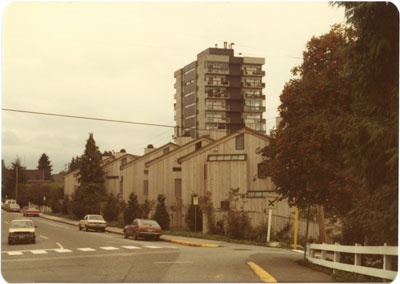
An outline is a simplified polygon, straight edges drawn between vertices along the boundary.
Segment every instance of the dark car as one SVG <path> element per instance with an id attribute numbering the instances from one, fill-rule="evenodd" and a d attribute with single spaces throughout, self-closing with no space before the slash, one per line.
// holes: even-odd
<path id="1" fill-rule="evenodd" d="M 137 240 L 140 237 L 153 239 L 158 240 L 162 234 L 162 231 L 160 226 L 156 221 L 147 219 L 135 219 L 131 225 L 127 225 L 123 230 L 125 239 L 131 237 L 129 236 L 135 237 L 133 238 Z"/>

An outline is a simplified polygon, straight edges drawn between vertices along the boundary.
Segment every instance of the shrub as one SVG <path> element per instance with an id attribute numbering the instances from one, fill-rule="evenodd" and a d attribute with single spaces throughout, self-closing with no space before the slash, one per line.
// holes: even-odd
<path id="1" fill-rule="evenodd" d="M 138 203 L 137 196 L 135 193 L 131 193 L 129 197 L 128 204 L 125 210 L 124 211 L 124 220 L 125 224 L 131 224 L 134 219 L 137 218 L 141 217 L 142 213 L 141 207 Z"/>
<path id="2" fill-rule="evenodd" d="M 153 219 L 158 222 L 162 229 L 165 230 L 169 230 L 170 220 L 169 214 L 168 213 L 166 209 L 165 202 L 165 196 L 161 194 L 159 194 L 157 200 L 158 202 L 156 208 L 155 214 L 153 215 Z"/>
<path id="3" fill-rule="evenodd" d="M 57 213 L 59 213 L 61 209 L 61 205 L 59 201 L 60 200 L 54 199 L 51 202 L 51 206 L 52 212 Z"/>
<path id="4" fill-rule="evenodd" d="M 241 212 L 230 210 L 227 217 L 227 222 L 226 235 L 231 238 L 236 239 L 244 239 L 247 237 L 248 233 L 251 229 L 250 220 L 246 213 L 241 211 Z"/>
<path id="5" fill-rule="evenodd" d="M 107 201 L 106 205 L 104 208 L 104 219 L 107 221 L 114 221 L 118 219 L 119 211 L 119 203 L 117 198 L 112 195 L 114 194 L 110 194 Z"/>
<path id="6" fill-rule="evenodd" d="M 69 197 L 68 195 L 64 195 L 64 198 L 62 204 L 62 210 L 61 208 L 62 214 L 66 215 L 69 214 L 70 202 Z"/>

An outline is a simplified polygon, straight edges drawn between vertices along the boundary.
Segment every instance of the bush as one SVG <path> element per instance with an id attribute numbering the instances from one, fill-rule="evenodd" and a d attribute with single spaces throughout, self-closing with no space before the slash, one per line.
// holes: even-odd
<path id="1" fill-rule="evenodd" d="M 51 206 L 52 212 L 57 213 L 59 213 L 61 210 L 61 205 L 59 201 L 60 200 L 54 199 L 51 202 Z"/>
<path id="2" fill-rule="evenodd" d="M 64 195 L 64 198 L 62 204 L 62 210 L 61 208 L 62 214 L 68 215 L 66 214 L 69 214 L 70 204 L 69 196 L 68 195 Z"/>
<path id="3" fill-rule="evenodd" d="M 88 214 L 100 214 L 101 208 L 101 202 L 105 194 L 105 190 L 103 186 L 93 183 L 91 183 L 83 186 L 79 186 L 75 192 L 72 196 L 71 209 L 73 214 L 79 219 L 83 217 Z"/>
<path id="4" fill-rule="evenodd" d="M 153 219 L 158 222 L 162 229 L 165 230 L 169 230 L 170 220 L 169 214 L 168 213 L 166 209 L 165 203 L 165 199 L 166 199 L 164 195 L 160 194 L 157 199 L 158 203 L 156 207 L 156 210 L 154 216 L 153 214 Z"/>
<path id="5" fill-rule="evenodd" d="M 142 213 L 141 206 L 138 204 L 137 195 L 133 193 L 131 193 L 129 197 L 128 204 L 125 210 L 124 211 L 124 222 L 127 226 L 127 224 L 131 224 L 134 219 L 137 218 L 141 217 Z"/>
<path id="6" fill-rule="evenodd" d="M 109 194 L 109 196 L 105 207 L 104 208 L 103 215 L 104 213 L 104 219 L 109 222 L 110 221 L 114 221 L 118 219 L 119 213 L 120 212 L 119 203 L 117 198 L 112 195 L 114 194 Z"/>
<path id="7" fill-rule="evenodd" d="M 250 220 L 246 213 L 230 210 L 227 217 L 227 222 L 226 235 L 231 238 L 236 239 L 245 239 L 251 229 L 251 227 Z"/>

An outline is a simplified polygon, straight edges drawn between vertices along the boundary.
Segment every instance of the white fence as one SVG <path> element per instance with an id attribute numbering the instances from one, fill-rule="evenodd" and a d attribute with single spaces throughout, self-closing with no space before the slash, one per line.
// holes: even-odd
<path id="1" fill-rule="evenodd" d="M 307 249 L 307 259 L 312 263 L 331 268 L 335 270 L 340 270 L 386 279 L 394 280 L 397 274 L 397 262 L 394 266 L 393 259 L 398 256 L 398 247 L 394 246 L 362 246 L 357 244 L 354 246 L 341 245 L 337 243 L 333 245 L 329 244 L 308 244 Z M 381 256 L 381 258 L 378 262 L 382 268 L 378 268 L 365 266 L 362 266 L 362 259 L 367 255 L 372 255 Z M 354 255 L 354 264 L 350 264 L 341 262 L 341 253 L 352 254 Z M 319 255 L 315 254 L 320 251 Z"/>

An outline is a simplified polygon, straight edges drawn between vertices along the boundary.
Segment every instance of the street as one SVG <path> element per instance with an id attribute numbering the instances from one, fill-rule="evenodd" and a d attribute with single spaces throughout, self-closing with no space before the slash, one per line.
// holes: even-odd
<path id="1" fill-rule="evenodd" d="M 330 277 L 326 275 L 301 266 L 295 262 L 303 257 L 300 253 L 283 249 L 226 243 L 221 247 L 216 248 L 184 246 L 162 241 L 153 241 L 126 239 L 121 235 L 105 232 L 79 231 L 76 226 L 56 222 L 38 217 L 31 217 L 36 226 L 36 244 L 21 244 L 7 245 L 8 225 L 13 218 L 22 217 L 22 213 L 11 213 L 2 211 L 2 249 L 1 253 L 2 275 L 7 282 L 262 282 L 256 274 L 249 266 L 248 262 L 255 262 L 269 273 L 279 282 L 291 281 L 320 282 L 331 281 Z"/>

